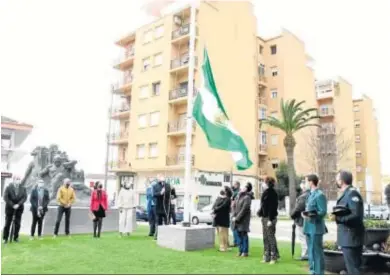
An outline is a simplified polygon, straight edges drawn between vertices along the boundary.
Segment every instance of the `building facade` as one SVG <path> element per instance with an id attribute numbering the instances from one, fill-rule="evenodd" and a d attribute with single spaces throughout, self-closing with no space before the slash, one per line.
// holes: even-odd
<path id="1" fill-rule="evenodd" d="M 327 193 L 329 199 L 333 200 L 337 198 L 337 190 L 335 187 L 335 179 L 338 170 L 343 169 L 350 170 L 356 179 L 356 150 L 353 106 L 352 87 L 348 82 L 341 78 L 316 81 L 316 95 L 320 119 L 320 128 L 317 132 L 317 134 L 313 133 L 309 136 L 310 141 L 309 150 L 315 150 L 310 153 L 315 170 L 319 175 L 322 181 L 322 185 Z"/>
<path id="2" fill-rule="evenodd" d="M 12 175 L 12 166 L 18 163 L 23 156 L 27 154 L 27 152 L 20 149 L 20 147 L 25 140 L 31 132 L 33 128 L 33 126 L 29 124 L 23 123 L 17 121 L 1 115 L 1 194 L 3 194 L 4 187 L 10 182 Z"/>
<path id="3" fill-rule="evenodd" d="M 383 199 L 381 172 L 380 152 L 379 145 L 379 140 L 378 123 L 373 105 L 373 101 L 368 96 L 364 95 L 359 99 L 353 100 L 354 124 L 356 148 L 356 159 L 357 185 L 368 203 L 380 204 Z"/>

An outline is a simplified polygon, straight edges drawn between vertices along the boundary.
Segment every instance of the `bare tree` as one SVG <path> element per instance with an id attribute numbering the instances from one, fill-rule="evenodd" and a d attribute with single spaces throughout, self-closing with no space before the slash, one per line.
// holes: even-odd
<path id="1" fill-rule="evenodd" d="M 337 192 L 334 187 L 335 183 L 335 179 L 338 169 L 338 165 L 341 161 L 346 162 L 351 159 L 348 156 L 348 152 L 351 148 L 354 140 L 345 136 L 345 129 L 336 130 L 335 127 L 322 127 L 317 130 L 312 129 L 305 138 L 307 147 L 305 154 L 306 159 L 312 168 L 312 171 L 318 174 L 320 178 L 320 183 L 322 188 L 325 192 L 328 199 L 337 199 Z"/>

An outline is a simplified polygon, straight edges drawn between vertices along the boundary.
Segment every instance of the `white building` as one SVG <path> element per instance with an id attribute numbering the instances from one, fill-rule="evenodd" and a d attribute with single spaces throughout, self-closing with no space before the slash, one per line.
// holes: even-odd
<path id="1" fill-rule="evenodd" d="M 17 164 L 27 153 L 27 151 L 21 150 L 20 147 L 32 131 L 33 126 L 29 124 L 19 122 L 15 120 L 2 116 L 1 117 L 1 194 L 3 194 L 4 187 L 8 184 L 11 179 L 12 175 L 13 166 Z"/>

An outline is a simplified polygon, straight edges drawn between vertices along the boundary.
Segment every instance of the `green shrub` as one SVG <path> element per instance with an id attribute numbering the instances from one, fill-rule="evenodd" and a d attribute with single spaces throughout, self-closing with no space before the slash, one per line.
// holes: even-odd
<path id="1" fill-rule="evenodd" d="M 366 229 L 375 228 L 373 229 L 378 229 L 382 228 L 387 229 L 385 228 L 390 229 L 390 224 L 383 220 L 372 220 L 366 219 L 368 220 L 364 220 L 364 225 Z"/>
<path id="2" fill-rule="evenodd" d="M 325 250 L 340 251 L 339 247 L 335 241 L 325 241 L 323 244 L 323 249 Z"/>

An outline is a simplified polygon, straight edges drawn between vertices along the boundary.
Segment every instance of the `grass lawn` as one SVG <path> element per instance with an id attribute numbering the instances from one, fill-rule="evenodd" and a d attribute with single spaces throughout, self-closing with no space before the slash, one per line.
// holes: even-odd
<path id="1" fill-rule="evenodd" d="M 119 238 L 117 233 L 103 233 L 101 239 L 94 239 L 89 235 L 74 235 L 70 238 L 60 236 L 56 239 L 47 236 L 44 240 L 29 241 L 27 237 L 23 236 L 18 244 L 12 243 L 2 247 L 2 274 L 307 274 L 307 264 L 292 259 L 289 243 L 279 242 L 279 249 L 281 256 L 280 262 L 274 265 L 260 263 L 262 252 L 262 240 L 252 239 L 250 243 L 250 256 L 246 258 L 236 258 L 237 249 L 233 249 L 231 252 L 221 253 L 214 249 L 190 252 L 179 252 L 159 247 L 150 237 L 146 237 L 148 228 L 140 226 L 136 232 L 130 237 Z"/>

